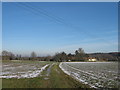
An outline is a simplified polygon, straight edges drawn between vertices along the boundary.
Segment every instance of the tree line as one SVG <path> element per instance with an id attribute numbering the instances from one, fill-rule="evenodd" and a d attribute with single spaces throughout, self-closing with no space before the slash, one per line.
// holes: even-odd
<path id="1" fill-rule="evenodd" d="M 80 48 L 74 52 L 76 53 L 74 54 L 70 54 L 72 53 L 66 54 L 63 50 L 63 52 L 56 53 L 55 55 L 51 56 L 46 56 L 42 57 L 38 56 L 37 55 L 34 51 L 30 53 L 32 54 L 29 56 L 23 56 L 19 54 L 16 54 L 16 55 L 11 52 L 4 50 L 2 52 L 2 60 L 33 60 L 48 61 L 57 61 L 58 62 L 72 60 L 76 61 L 80 60 L 78 61 L 83 61 L 88 57 L 87 54 L 85 54 L 84 50 L 81 48 Z"/>
<path id="2" fill-rule="evenodd" d="M 55 55 L 51 56 L 42 56 L 44 57 L 37 56 L 36 52 L 32 51 L 34 52 L 31 52 L 30 56 L 23 56 L 19 54 L 16 54 L 16 55 L 11 52 L 4 50 L 2 52 L 2 60 L 30 60 L 35 61 L 33 60 L 46 61 L 55 61 L 59 62 L 68 61 L 86 61 L 90 58 L 95 58 L 99 61 L 118 61 L 119 56 L 118 54 L 120 53 L 116 52 L 117 53 L 113 52 L 115 53 L 95 53 L 89 54 L 85 53 L 83 49 L 81 48 L 77 49 L 79 50 L 75 50 L 74 54 L 68 53 L 70 54 L 66 54 L 63 50 L 63 52 L 56 53 Z"/>

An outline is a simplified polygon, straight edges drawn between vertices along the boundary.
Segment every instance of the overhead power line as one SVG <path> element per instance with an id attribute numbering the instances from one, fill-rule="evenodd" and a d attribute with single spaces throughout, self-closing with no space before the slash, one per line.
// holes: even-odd
<path id="1" fill-rule="evenodd" d="M 44 16 L 48 17 L 49 20 L 52 20 L 57 23 L 62 24 L 67 27 L 71 28 L 78 31 L 79 30 L 80 30 L 80 34 L 83 34 L 93 38 L 99 38 L 97 36 L 89 33 L 84 30 L 81 30 L 80 27 L 74 25 L 69 22 L 70 23 L 66 22 L 64 22 L 66 21 L 62 18 L 49 13 L 49 12 L 44 9 L 40 8 L 41 7 L 37 8 L 39 7 L 35 8 L 37 7 L 30 5 L 27 1 L 27 5 L 25 2 L 17 2 L 18 5 L 28 10 L 34 14 L 40 16 L 40 15 L 44 15 Z M 106 43 L 112 44 L 110 41 L 106 41 L 105 39 L 100 39 Z M 29 4 L 29 5 L 28 6 L 28 4 Z"/>
<path id="2" fill-rule="evenodd" d="M 38 16 L 43 15 L 49 18 L 49 20 L 53 20 L 55 22 L 63 25 L 69 28 L 71 28 L 75 30 L 80 30 L 80 27 L 76 26 L 75 26 L 69 22 L 70 23 L 63 21 L 65 20 L 59 17 L 54 16 L 50 14 L 45 10 L 40 8 L 39 9 L 37 8 L 34 7 L 36 6 L 28 5 L 28 2 L 27 4 L 25 3 L 18 2 L 17 4 L 18 4 L 24 8 L 29 9 L 30 12 L 31 10 L 33 14 L 35 11 L 36 15 L 40 15 Z M 83 32 L 83 34 L 87 34 L 84 29 L 84 32 L 81 30 L 81 35 Z"/>

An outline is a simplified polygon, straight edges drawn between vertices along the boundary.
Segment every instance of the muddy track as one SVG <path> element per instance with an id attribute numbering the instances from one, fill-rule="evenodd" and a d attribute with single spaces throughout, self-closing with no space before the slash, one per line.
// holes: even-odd
<path id="1" fill-rule="evenodd" d="M 46 75 L 47 76 L 49 76 L 51 71 L 51 69 L 54 64 L 55 63 L 51 64 L 47 70 Z"/>

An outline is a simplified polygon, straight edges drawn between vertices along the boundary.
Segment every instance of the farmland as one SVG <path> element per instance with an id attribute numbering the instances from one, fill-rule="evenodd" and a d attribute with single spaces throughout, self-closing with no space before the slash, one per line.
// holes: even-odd
<path id="1" fill-rule="evenodd" d="M 118 63 L 116 62 L 64 62 L 59 65 L 62 70 L 67 74 L 75 78 L 81 82 L 82 82 L 89 85 L 90 87 L 95 88 L 118 88 L 118 85 L 120 78 L 118 78 Z"/>
<path id="2" fill-rule="evenodd" d="M 0 74 L 2 79 L 3 78 L 28 78 L 37 77 L 41 71 L 42 72 L 50 63 L 48 65 L 48 62 L 41 62 L 41 63 L 38 61 L 34 62 L 26 61 L 22 62 L 24 61 L 20 61 L 12 60 L 12 62 L 4 62 L 2 65 L 2 72 Z"/>
<path id="3" fill-rule="evenodd" d="M 60 62 L 62 63 L 56 62 L 38 61 L 26 61 L 16 60 L 13 60 L 9 61 L 3 61 L 2 68 L 2 73 L 0 73 L 0 78 L 2 78 L 2 87 L 5 88 L 118 88 L 118 83 L 120 79 L 119 77 L 118 79 L 118 63 L 116 62 Z"/>
<path id="4" fill-rule="evenodd" d="M 88 88 L 90 87 L 86 85 L 79 82 L 63 72 L 59 67 L 59 63 L 58 62 L 54 62 L 38 61 L 24 61 L 16 60 L 13 60 L 9 61 L 3 61 L 2 67 L 3 65 L 2 72 L 0 75 L 0 76 L 2 79 L 2 88 Z"/>

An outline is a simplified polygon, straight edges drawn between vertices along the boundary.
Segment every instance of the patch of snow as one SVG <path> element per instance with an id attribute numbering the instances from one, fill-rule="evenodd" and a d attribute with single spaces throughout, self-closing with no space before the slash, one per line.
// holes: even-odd
<path id="1" fill-rule="evenodd" d="M 87 84 L 92 88 L 96 88 L 103 87 L 103 83 L 100 83 L 101 78 L 103 81 L 104 79 L 104 83 L 105 82 L 110 80 L 113 81 L 113 79 L 110 79 L 106 77 L 106 74 L 103 75 L 105 76 L 100 76 L 96 74 L 92 71 L 86 72 L 88 71 L 84 71 L 80 69 L 74 67 L 68 64 L 71 63 L 79 63 L 77 62 L 63 62 L 59 64 L 59 66 L 63 72 L 71 76 L 76 79 L 85 84 Z M 87 63 L 85 62 L 79 62 L 82 63 Z M 97 62 L 93 62 L 91 63 L 95 63 Z M 90 63 L 92 62 L 87 62 Z M 99 63 L 98 61 L 97 63 Z"/>
<path id="2" fill-rule="evenodd" d="M 70 75 L 70 73 L 62 67 L 62 63 L 60 63 L 59 66 L 63 72 L 69 75 Z"/>
<path id="3" fill-rule="evenodd" d="M 45 71 L 45 68 L 50 64 L 48 64 L 44 66 L 38 70 L 37 70 L 30 72 L 32 71 L 25 72 L 25 74 L 17 75 L 10 75 L 4 76 L 0 76 L 0 78 L 19 78 L 17 79 L 22 78 L 32 78 L 37 77 L 44 69 Z M 22 72 L 17 72 L 20 73 Z"/>

